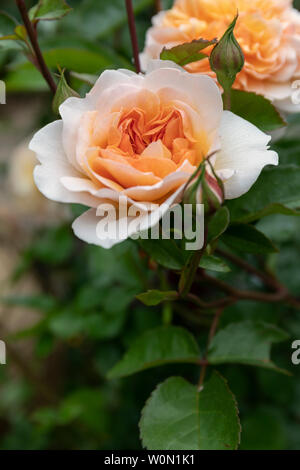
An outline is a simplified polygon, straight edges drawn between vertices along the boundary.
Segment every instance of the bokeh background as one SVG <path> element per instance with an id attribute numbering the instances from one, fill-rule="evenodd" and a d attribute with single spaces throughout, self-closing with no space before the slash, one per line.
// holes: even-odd
<path id="1" fill-rule="evenodd" d="M 8 103 L 0 107 L 0 337 L 7 344 L 7 365 L 0 365 L 0 449 L 140 449 L 138 423 L 142 407 L 157 383 L 172 374 L 194 379 L 198 373 L 193 366 L 164 367 L 144 372 L 124 380 L 107 381 L 106 373 L 121 356 L 132 340 L 145 330 L 161 323 L 161 308 L 146 308 L 135 300 L 135 295 L 149 288 L 155 277 L 154 268 L 130 240 L 109 251 L 84 244 L 73 237 L 70 223 L 84 208 L 77 206 L 66 206 L 48 201 L 39 194 L 33 183 L 32 174 L 36 159 L 28 149 L 28 142 L 34 131 L 55 118 L 51 110 L 51 98 L 43 79 L 18 49 L 3 49 L 0 42 L 0 78 L 6 82 Z M 227 310 L 222 325 L 250 317 L 278 323 L 291 334 L 290 340 L 274 349 L 274 360 L 294 374 L 290 377 L 270 371 L 239 366 L 221 368 L 237 398 L 243 426 L 241 449 L 300 449 L 300 366 L 291 366 L 291 340 L 300 339 L 300 314 L 283 306 L 243 302 Z M 39 24 L 40 43 L 49 66 L 67 67 L 69 84 L 81 94 L 88 90 L 89 75 L 98 74 L 106 68 L 132 67 L 130 39 L 127 27 L 124 0 L 69 0 L 74 11 L 61 21 Z M 270 216 L 260 221 L 259 226 L 280 248 L 280 253 L 269 257 L 270 266 L 276 265 L 280 278 L 296 296 L 300 291 L 300 219 L 280 216 Z M 274 146 L 280 153 L 282 162 L 300 164 L 300 116 L 293 116 L 284 136 L 275 141 Z M 155 10 L 153 0 L 135 0 L 139 45 L 142 50 L 146 31 Z M 226 278 L 244 287 L 255 287 L 255 281 L 233 270 Z M 205 336 L 205 325 L 192 323 L 188 326 L 202 342 Z M 0 8 L 18 16 L 13 2 L 0 0 Z M 174 319 L 178 325 L 183 321 L 179 315 Z M 162 1 L 166 8 L 172 1 Z M 27 1 L 28 6 L 36 3 Z"/>

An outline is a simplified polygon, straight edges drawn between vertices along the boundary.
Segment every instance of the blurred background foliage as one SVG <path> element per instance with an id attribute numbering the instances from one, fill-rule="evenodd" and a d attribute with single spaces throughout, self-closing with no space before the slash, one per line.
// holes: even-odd
<path id="1" fill-rule="evenodd" d="M 167 366 L 142 372 L 132 377 L 109 381 L 106 377 L 107 372 L 120 358 L 132 340 L 148 329 L 161 324 L 161 307 L 146 308 L 134 296 L 156 283 L 155 267 L 133 241 L 126 242 L 109 251 L 83 244 L 73 236 L 70 222 L 83 208 L 77 207 L 68 208 L 45 200 L 36 190 L 32 180 L 33 156 L 27 149 L 28 140 L 35 130 L 55 118 L 51 113 L 51 98 L 42 77 L 14 46 L 8 49 L 0 46 L 0 79 L 4 79 L 7 87 L 7 104 L 0 106 L 1 117 L 0 180 L 0 337 L 7 343 L 7 365 L 0 366 L 0 449 L 141 449 L 138 427 L 141 409 L 157 383 L 172 375 L 181 375 L 195 381 L 198 375 L 197 366 Z M 233 365 L 219 368 L 226 378 L 239 403 L 243 428 L 241 449 L 300 449 L 300 366 L 291 366 L 291 341 L 300 338 L 300 313 L 288 307 L 250 302 L 242 302 L 225 311 L 221 325 L 251 317 L 277 324 L 290 333 L 290 340 L 274 348 L 274 361 L 294 374 L 290 377 L 267 370 Z M 130 41 L 127 27 L 124 0 L 69 0 L 74 11 L 59 22 L 44 22 L 39 25 L 40 42 L 50 67 L 67 67 L 70 85 L 82 94 L 90 88 L 80 74 L 98 74 L 106 68 L 132 67 Z M 300 294 L 300 219 L 275 215 L 261 220 L 258 227 L 280 247 L 280 253 L 269 255 L 267 262 L 294 294 Z M 285 134 L 273 144 L 280 153 L 282 162 L 300 165 L 299 116 L 293 116 Z M 139 46 L 143 47 L 145 33 L 155 10 L 153 0 L 135 0 Z M 255 280 L 233 269 L 225 278 L 241 288 L 255 287 Z M 174 323 L 191 327 L 202 345 L 207 330 L 202 323 L 189 323 L 176 313 Z M 0 8 L 17 16 L 13 2 L 0 1 Z M 0 16 L 0 30 L 5 28 L 4 20 Z M 165 8 L 173 2 L 163 1 Z"/>

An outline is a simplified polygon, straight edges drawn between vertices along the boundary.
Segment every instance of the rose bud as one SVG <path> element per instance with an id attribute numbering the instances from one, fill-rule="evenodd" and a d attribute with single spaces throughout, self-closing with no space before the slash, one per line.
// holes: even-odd
<path id="1" fill-rule="evenodd" d="M 183 199 L 183 204 L 192 204 L 194 207 L 194 211 L 196 214 L 197 204 L 204 204 L 206 214 L 214 212 L 221 206 L 224 200 L 224 191 L 222 187 L 220 182 L 213 176 L 205 170 L 204 165 L 203 168 L 198 175 L 187 187 L 184 194 Z"/>
<path id="2" fill-rule="evenodd" d="M 222 187 L 221 182 L 219 181 L 213 176 L 206 172 L 205 177 L 202 182 L 202 202 L 205 206 L 205 213 L 212 213 L 218 210 L 219 207 L 223 204 L 224 200 L 224 191 Z"/>
<path id="3" fill-rule="evenodd" d="M 225 90 L 229 90 L 235 82 L 236 76 L 242 69 L 244 65 L 244 55 L 235 37 L 233 32 L 237 21 L 238 15 L 237 15 L 213 50 L 210 57 L 210 63 L 212 70 L 216 73 L 218 81 Z"/>

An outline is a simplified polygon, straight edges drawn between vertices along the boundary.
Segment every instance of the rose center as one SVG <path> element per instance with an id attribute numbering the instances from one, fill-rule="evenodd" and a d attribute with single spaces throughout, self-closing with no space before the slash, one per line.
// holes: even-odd
<path id="1" fill-rule="evenodd" d="M 181 116 L 178 110 L 170 108 L 163 109 L 156 117 L 148 120 L 143 110 L 136 108 L 123 114 L 119 122 L 118 128 L 120 140 L 119 147 L 122 151 L 132 156 L 136 156 L 141 155 L 144 150 L 153 142 L 161 140 L 163 144 L 168 150 L 172 151 L 172 147 L 175 139 L 178 138 L 184 139 L 183 125 Z M 188 142 L 185 143 L 188 147 Z"/>

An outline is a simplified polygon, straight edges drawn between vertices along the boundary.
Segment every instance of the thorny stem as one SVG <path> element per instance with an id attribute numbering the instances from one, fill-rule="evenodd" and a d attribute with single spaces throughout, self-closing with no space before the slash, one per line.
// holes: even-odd
<path id="1" fill-rule="evenodd" d="M 56 92 L 56 85 L 51 73 L 46 64 L 44 59 L 40 48 L 38 43 L 36 31 L 34 28 L 32 23 L 29 18 L 24 0 L 16 0 L 16 3 L 19 10 L 25 27 L 31 43 L 33 50 L 35 54 L 35 58 L 34 63 L 41 73 L 49 86 L 50 90 L 54 95 Z"/>
<path id="2" fill-rule="evenodd" d="M 161 0 L 155 0 L 155 7 L 158 14 L 160 11 L 162 11 L 162 5 Z"/>
<path id="3" fill-rule="evenodd" d="M 199 393 L 201 391 L 203 387 L 203 383 L 205 378 L 207 367 L 210 363 L 206 360 L 210 344 L 212 340 L 215 335 L 219 322 L 221 316 L 224 310 L 224 307 L 217 309 L 209 331 L 208 339 L 207 344 L 206 351 L 203 357 L 201 367 L 200 376 L 198 385 L 198 389 Z"/>
<path id="4" fill-rule="evenodd" d="M 278 289 L 280 283 L 271 275 L 265 272 L 258 269 L 247 262 L 243 259 L 234 254 L 224 251 L 218 248 L 216 251 L 218 253 L 223 257 L 228 260 L 240 267 L 251 274 L 252 274 L 261 279 L 265 284 L 274 289 Z"/>
<path id="5" fill-rule="evenodd" d="M 199 392 L 202 390 L 207 368 L 209 364 L 207 357 L 209 346 L 216 332 L 220 318 L 225 308 L 240 300 L 255 300 L 263 302 L 275 302 L 284 301 L 293 307 L 300 309 L 300 300 L 293 298 L 289 293 L 286 287 L 281 284 L 274 276 L 256 268 L 237 256 L 217 249 L 220 254 L 248 272 L 257 276 L 267 285 L 276 292 L 270 293 L 242 290 L 235 288 L 223 281 L 209 275 L 203 270 L 201 274 L 204 281 L 212 284 L 229 295 L 213 302 L 205 302 L 196 295 L 189 293 L 186 295 L 186 299 L 200 308 L 206 310 L 215 309 L 215 314 L 209 332 L 206 351 L 202 359 L 199 363 L 201 365 L 201 369 L 198 387 Z"/>
<path id="6" fill-rule="evenodd" d="M 235 288 L 225 282 L 213 277 L 209 275 L 204 272 L 202 275 L 203 279 L 212 284 L 213 284 L 229 294 L 237 300 L 255 300 L 265 302 L 277 302 L 282 300 L 286 300 L 289 296 L 287 289 L 283 286 L 278 286 L 275 293 L 270 293 L 260 292 L 254 291 L 250 291 L 238 289 Z"/>
<path id="7" fill-rule="evenodd" d="M 281 285 L 276 278 L 271 275 L 256 268 L 237 256 L 218 250 L 219 253 L 248 272 L 257 276 L 276 292 L 270 293 L 242 290 L 235 288 L 223 281 L 213 277 L 202 271 L 202 276 L 203 280 L 214 285 L 229 295 L 213 302 L 202 301 L 198 296 L 188 292 L 185 299 L 205 310 L 215 309 L 215 314 L 209 332 L 206 351 L 202 359 L 199 363 L 201 365 L 201 369 L 198 387 L 199 393 L 203 388 L 203 384 L 205 379 L 207 367 L 210 365 L 207 359 L 207 355 L 210 343 L 215 335 L 219 322 L 219 320 L 225 308 L 240 300 L 255 300 L 263 302 L 275 302 L 284 301 L 296 308 L 300 309 L 300 301 L 291 296 L 285 286 Z"/>
<path id="8" fill-rule="evenodd" d="M 294 297 L 289 293 L 288 289 L 279 282 L 273 275 L 256 268 L 234 254 L 226 252 L 220 249 L 215 250 L 222 256 L 243 269 L 261 279 L 264 283 L 275 291 L 275 293 L 271 294 L 260 292 L 256 292 L 235 290 L 234 294 L 239 296 L 239 299 L 254 300 L 269 302 L 285 301 L 289 305 L 300 310 L 300 299 Z M 231 286 L 223 282 L 210 277 L 206 273 L 203 277 L 212 281 L 222 289 L 232 294 L 234 290 Z"/>
<path id="9" fill-rule="evenodd" d="M 193 254 L 189 264 L 185 267 L 182 273 L 179 283 L 179 294 L 182 298 L 186 297 L 189 293 L 194 282 L 201 259 L 205 251 L 207 243 L 207 228 L 205 228 L 204 240 L 203 247 L 199 250 Z"/>
<path id="10" fill-rule="evenodd" d="M 224 110 L 231 110 L 231 89 L 227 90 L 224 89 L 223 95 L 224 97 Z"/>
<path id="11" fill-rule="evenodd" d="M 236 301 L 237 300 L 233 297 L 228 296 L 218 300 L 217 301 L 209 302 L 204 301 L 195 295 L 191 293 L 188 293 L 185 299 L 202 309 L 208 310 L 222 307 L 226 307 L 230 305 Z"/>
<path id="12" fill-rule="evenodd" d="M 128 20 L 128 22 L 130 33 L 132 45 L 134 58 L 136 73 L 140 73 L 141 71 L 138 42 L 137 35 L 134 13 L 132 2 L 132 0 L 124 0 L 126 1 L 126 5 Z"/>
<path id="13" fill-rule="evenodd" d="M 198 251 L 193 255 L 189 265 L 187 268 L 187 274 L 185 273 L 185 269 L 184 269 L 179 288 L 179 292 L 182 298 L 186 297 L 188 295 L 194 281 L 195 276 L 199 266 L 200 261 L 204 251 L 204 249 Z"/>
<path id="14" fill-rule="evenodd" d="M 284 301 L 295 308 L 300 309 L 300 301 L 290 295 L 288 289 L 278 282 L 276 278 L 267 272 L 261 271 L 237 256 L 220 250 L 216 250 L 219 254 L 233 262 L 248 272 L 258 277 L 275 292 L 270 293 L 255 291 L 238 289 L 230 285 L 223 281 L 209 275 L 203 270 L 201 273 L 202 279 L 217 287 L 222 291 L 229 295 L 214 301 L 206 301 L 201 299 L 196 295 L 190 292 L 191 287 L 201 258 L 202 250 L 195 254 L 192 265 L 188 274 L 188 278 L 185 284 L 179 292 L 177 299 L 184 298 L 198 307 L 203 310 L 209 310 L 222 307 L 224 308 L 229 306 L 240 300 L 249 300 L 274 303 Z"/>

